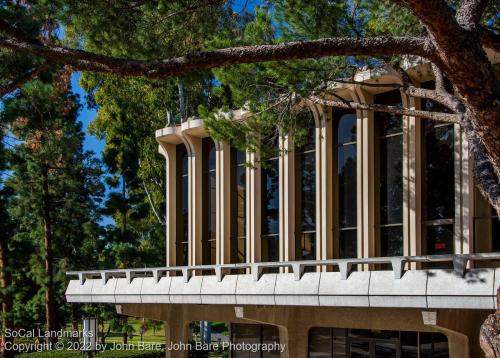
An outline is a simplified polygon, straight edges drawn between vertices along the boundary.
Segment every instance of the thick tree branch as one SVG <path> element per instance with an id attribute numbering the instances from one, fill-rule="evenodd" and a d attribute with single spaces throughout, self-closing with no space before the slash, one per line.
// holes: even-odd
<path id="1" fill-rule="evenodd" d="M 399 115 L 411 116 L 438 121 L 452 123 L 458 123 L 460 119 L 460 115 L 446 113 L 425 111 L 421 110 L 415 110 L 393 106 L 377 104 L 371 104 L 352 102 L 326 100 L 315 95 L 312 95 L 307 98 L 314 103 L 326 106 L 345 109 L 365 110 L 382 112 L 391 113 Z"/>
<path id="2" fill-rule="evenodd" d="M 486 47 L 496 51 L 496 52 L 500 52 L 500 36 L 492 31 L 488 29 L 483 26 L 482 26 L 478 29 L 481 42 L 482 45 Z"/>
<path id="3" fill-rule="evenodd" d="M 469 146 L 469 151 L 474 161 L 474 172 L 476 185 L 483 195 L 490 203 L 495 210 L 498 216 L 500 217 L 500 182 L 498 177 L 496 174 L 492 164 L 487 155 L 484 147 L 472 126 L 470 118 L 470 113 L 466 113 L 461 124 L 466 134 Z"/>
<path id="4" fill-rule="evenodd" d="M 4 87 L 0 87 L 0 98 L 1 98 L 14 91 L 25 83 L 38 77 L 42 73 L 46 71 L 50 66 L 46 63 L 35 68 L 19 77 L 12 81 Z"/>
<path id="5" fill-rule="evenodd" d="M 20 29 L 12 25 L 4 19 L 0 19 L 0 32 L 1 32 L 10 37 L 17 40 L 17 41 L 31 43 L 39 45 L 43 44 L 35 38 L 34 38 L 30 36 Z"/>
<path id="6" fill-rule="evenodd" d="M 135 60 L 115 58 L 63 47 L 45 45 L 23 42 L 10 38 L 0 39 L 0 47 L 8 48 L 14 51 L 29 53 L 46 58 L 52 62 L 71 65 L 76 70 L 81 70 L 99 72 L 106 72 L 131 76 L 144 76 L 150 78 L 158 78 L 181 75 L 193 72 L 231 65 L 269 61 L 293 60 L 331 56 L 363 55 L 380 56 L 389 56 L 399 54 L 407 54 L 420 56 L 429 59 L 433 58 L 433 51 L 432 47 L 427 39 L 415 37 L 374 37 L 361 39 L 351 38 L 328 38 L 316 40 L 291 42 L 272 45 L 262 45 L 238 47 L 193 53 L 181 57 L 159 60 Z"/>
<path id="7" fill-rule="evenodd" d="M 469 30 L 475 29 L 479 23 L 482 15 L 488 4 L 489 0 L 462 0 L 456 14 L 456 18 L 459 24 L 463 27 Z"/>

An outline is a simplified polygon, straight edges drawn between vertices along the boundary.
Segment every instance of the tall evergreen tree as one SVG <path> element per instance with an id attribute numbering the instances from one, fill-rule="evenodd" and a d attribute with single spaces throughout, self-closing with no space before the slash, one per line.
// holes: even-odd
<path id="1" fill-rule="evenodd" d="M 65 282 L 64 271 L 75 266 L 83 266 L 92 264 L 99 233 L 97 224 L 96 201 L 102 194 L 102 186 L 99 180 L 100 168 L 91 153 L 84 152 L 82 144 L 84 136 L 81 130 L 81 124 L 76 121 L 79 106 L 77 97 L 68 89 L 69 72 L 63 70 L 25 84 L 16 95 L 5 101 L 5 107 L 2 113 L 2 122 L 9 123 L 10 131 L 21 141 L 13 151 L 10 165 L 11 175 L 8 184 L 15 193 L 10 206 L 11 215 L 18 221 L 18 230 L 15 234 L 15 240 L 31 243 L 33 249 L 30 260 L 30 269 L 26 274 L 40 290 L 32 297 L 18 297 L 22 300 L 28 298 L 28 306 L 34 306 L 38 312 L 45 311 L 45 325 L 47 331 L 54 331 L 58 329 L 62 320 L 59 314 L 65 310 L 63 293 Z M 39 306 L 40 302 L 44 302 L 44 310 Z M 54 341 L 55 337 L 50 337 L 49 341 Z M 39 298 L 43 293 L 43 301 Z"/>

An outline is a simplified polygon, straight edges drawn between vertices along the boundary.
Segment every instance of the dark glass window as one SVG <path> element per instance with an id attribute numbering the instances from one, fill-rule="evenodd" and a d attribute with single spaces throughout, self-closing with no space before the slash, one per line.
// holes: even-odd
<path id="1" fill-rule="evenodd" d="M 303 125 L 307 130 L 304 140 L 300 142 L 296 149 L 296 176 L 297 194 L 296 202 L 297 230 L 299 234 L 297 238 L 296 247 L 296 259 L 312 260 L 316 258 L 316 167 L 315 130 L 314 119 L 308 116 Z"/>
<path id="2" fill-rule="evenodd" d="M 234 347 L 238 347 L 244 344 L 258 345 L 259 344 L 265 344 L 269 345 L 279 343 L 279 332 L 278 327 L 269 325 L 247 324 L 231 324 L 231 341 L 234 345 Z M 253 352 L 250 350 L 242 350 L 238 351 L 233 349 L 231 352 L 231 357 L 236 358 L 266 358 L 279 357 L 280 353 L 279 350 L 269 351 L 259 351 Z"/>
<path id="3" fill-rule="evenodd" d="M 185 145 L 181 144 L 176 147 L 177 176 L 178 174 L 177 182 L 180 186 L 178 193 L 180 196 L 177 200 L 177 217 L 176 250 L 176 264 L 180 266 L 184 265 L 188 265 L 188 204 L 189 200 L 188 195 L 189 190 L 188 185 L 189 185 L 188 170 L 188 154 Z"/>
<path id="4" fill-rule="evenodd" d="M 232 148 L 231 153 L 231 263 L 241 263 L 246 261 L 246 242 L 245 238 L 246 234 L 246 164 L 245 152 Z"/>
<path id="5" fill-rule="evenodd" d="M 279 153 L 278 138 L 273 137 L 264 141 L 267 145 L 276 147 L 275 155 L 263 161 L 262 166 L 261 177 L 262 183 L 261 187 L 262 195 L 261 203 L 262 207 L 262 218 L 261 253 L 262 261 L 279 261 L 279 170 Z"/>
<path id="6" fill-rule="evenodd" d="M 494 209 L 492 208 L 492 238 L 492 251 L 495 252 L 500 252 L 500 220 L 496 213 Z"/>
<path id="7" fill-rule="evenodd" d="M 212 139 L 207 137 L 202 139 L 202 153 L 203 157 L 202 166 L 203 176 L 202 174 L 203 190 L 203 209 L 202 260 L 203 264 L 216 264 L 216 150 L 215 145 Z"/>
<path id="8" fill-rule="evenodd" d="M 454 151 L 454 124 L 442 123 L 423 119 L 423 164 L 425 172 L 424 189 L 423 187 L 424 198 L 423 202 L 424 206 L 425 234 L 426 240 L 425 245 L 427 254 L 449 254 L 454 252 L 453 246 L 455 206 Z M 445 107 L 431 100 L 423 99 L 422 108 L 431 111 L 448 112 Z M 423 88 L 434 89 L 434 84 L 433 80 L 422 84 Z"/>
<path id="9" fill-rule="evenodd" d="M 338 217 L 336 223 L 339 241 L 339 257 L 344 258 L 350 258 L 357 257 L 357 143 L 357 131 L 356 127 L 357 119 L 355 112 L 338 111 L 333 114 L 337 118 L 336 126 L 337 166 L 337 175 L 338 185 L 334 185 L 338 189 L 337 193 L 338 201 L 338 209 L 333 211 Z"/>
<path id="10" fill-rule="evenodd" d="M 308 345 L 309 349 L 308 358 L 348 358 L 357 357 L 380 358 L 415 358 L 419 357 L 438 358 L 442 358 L 449 357 L 448 341 L 446 336 L 440 333 L 434 333 L 399 331 L 332 328 L 315 327 L 310 329 Z"/>
<path id="11" fill-rule="evenodd" d="M 377 128 L 378 140 L 378 159 L 379 181 L 378 189 L 379 195 L 379 202 L 380 252 L 381 256 L 397 256 L 403 254 L 403 141 L 403 125 L 401 116 L 389 113 L 375 112 L 374 117 Z M 380 104 L 396 106 L 402 106 L 400 91 L 391 91 L 375 96 L 375 103 Z"/>

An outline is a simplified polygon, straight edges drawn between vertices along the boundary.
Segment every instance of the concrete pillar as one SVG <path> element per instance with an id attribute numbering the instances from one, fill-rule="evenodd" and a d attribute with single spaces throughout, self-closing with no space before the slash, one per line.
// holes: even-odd
<path id="1" fill-rule="evenodd" d="M 332 127 L 331 108 L 327 108 L 320 106 L 313 106 L 312 111 L 315 118 L 316 128 L 316 212 L 316 259 L 332 259 L 334 256 L 333 233 L 333 158 L 333 148 Z M 322 269 L 327 270 L 324 266 Z"/>
<path id="2" fill-rule="evenodd" d="M 162 143 L 159 147 L 159 152 L 166 158 L 166 211 L 165 216 L 166 220 L 165 224 L 166 228 L 166 266 L 175 266 L 176 264 L 176 216 L 177 194 L 177 160 L 176 145 L 167 143 Z"/>
<path id="3" fill-rule="evenodd" d="M 280 261 L 292 261 L 296 259 L 296 248 L 295 197 L 295 155 L 293 141 L 289 136 L 281 137 L 280 138 L 279 177 L 279 196 L 280 200 L 279 221 L 279 235 Z"/>
<path id="4" fill-rule="evenodd" d="M 423 217 L 422 194 L 422 175 L 423 171 L 422 164 L 422 122 L 420 118 L 413 117 L 409 117 L 408 122 L 408 169 L 407 179 L 408 193 L 408 211 L 409 233 L 409 255 L 422 255 L 422 223 Z M 420 100 L 412 97 L 409 97 L 409 109 L 420 109 L 421 105 Z M 413 270 L 416 268 L 416 263 L 411 263 L 410 266 Z"/>
<path id="5" fill-rule="evenodd" d="M 257 262 L 261 261 L 261 189 L 261 169 L 258 163 L 258 156 L 254 153 L 247 153 L 247 161 L 251 164 L 246 171 L 247 178 L 246 189 L 247 198 L 246 207 L 246 235 L 247 245 L 246 249 L 247 255 L 247 262 Z"/>
<path id="6" fill-rule="evenodd" d="M 292 324 L 285 326 L 279 326 L 279 343 L 284 346 L 284 351 L 280 353 L 280 358 L 308 357 L 308 328 L 304 328 L 304 327 L 297 324 Z"/>
<path id="7" fill-rule="evenodd" d="M 362 124 L 358 128 L 358 178 L 360 178 L 362 189 L 361 191 L 362 195 L 358 197 L 358 205 L 361 200 L 362 216 L 362 220 L 358 224 L 361 228 L 358 238 L 361 236 L 361 240 L 358 239 L 358 257 L 365 257 L 376 256 L 377 251 L 378 233 L 376 226 L 376 193 L 375 142 L 375 130 L 374 115 L 373 111 L 357 111 L 358 119 Z M 361 88 L 356 87 L 356 93 L 360 101 L 364 103 L 373 103 L 373 96 Z"/>
<path id="8" fill-rule="evenodd" d="M 403 167 L 402 171 L 403 181 L 403 255 L 410 255 L 411 242 L 410 242 L 412 226 L 412 221 L 410 220 L 411 210 L 411 204 L 412 194 L 410 190 L 412 171 L 411 173 L 412 162 L 411 153 L 413 152 L 412 141 L 410 137 L 412 134 L 412 121 L 416 121 L 414 117 L 402 116 L 403 134 Z M 414 99 L 402 94 L 402 103 L 404 108 L 414 108 Z"/>
<path id="9" fill-rule="evenodd" d="M 215 142 L 216 150 L 216 210 L 217 214 L 216 229 L 217 240 L 216 244 L 217 258 L 216 260 L 217 264 L 225 264 L 231 262 L 231 231 L 231 175 L 231 149 L 228 143 L 220 142 Z"/>
<path id="10" fill-rule="evenodd" d="M 187 358 L 189 351 L 189 336 L 188 332 L 189 322 L 184 320 L 180 317 L 171 317 L 165 324 L 166 354 L 166 358 Z"/>
<path id="11" fill-rule="evenodd" d="M 188 160 L 189 190 L 188 192 L 189 202 L 189 215 L 188 219 L 189 225 L 188 233 L 189 241 L 189 254 L 188 265 L 202 265 L 202 176 L 202 142 L 201 138 L 184 133 L 184 137 L 187 143 L 189 159 Z"/>

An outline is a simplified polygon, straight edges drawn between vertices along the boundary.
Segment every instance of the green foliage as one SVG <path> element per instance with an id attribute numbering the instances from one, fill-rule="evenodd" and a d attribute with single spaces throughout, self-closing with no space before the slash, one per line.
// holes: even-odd
<path id="1" fill-rule="evenodd" d="M 44 267 L 44 234 L 42 189 L 43 183 L 43 173 L 47 172 L 50 201 L 47 205 L 50 215 L 54 255 L 54 278 L 56 285 L 58 316 L 69 317 L 70 307 L 65 304 L 64 293 L 66 282 L 65 271 L 77 268 L 87 268 L 93 265 L 93 259 L 100 233 L 97 205 L 103 194 L 103 187 L 100 181 L 101 170 L 99 161 L 89 152 L 83 152 L 83 135 L 80 124 L 76 120 L 79 107 L 78 98 L 67 89 L 68 74 L 62 71 L 47 76 L 40 80 L 29 82 L 15 95 L 5 101 L 3 110 L 0 114 L 0 122 L 17 140 L 17 144 L 8 151 L 9 178 L 5 184 L 14 194 L 6 207 L 9 217 L 16 222 L 16 229 L 8 238 L 9 245 L 10 267 L 13 275 L 12 292 L 15 304 L 12 314 L 17 324 L 25 327 L 43 322 L 44 295 L 47 278 Z"/>

